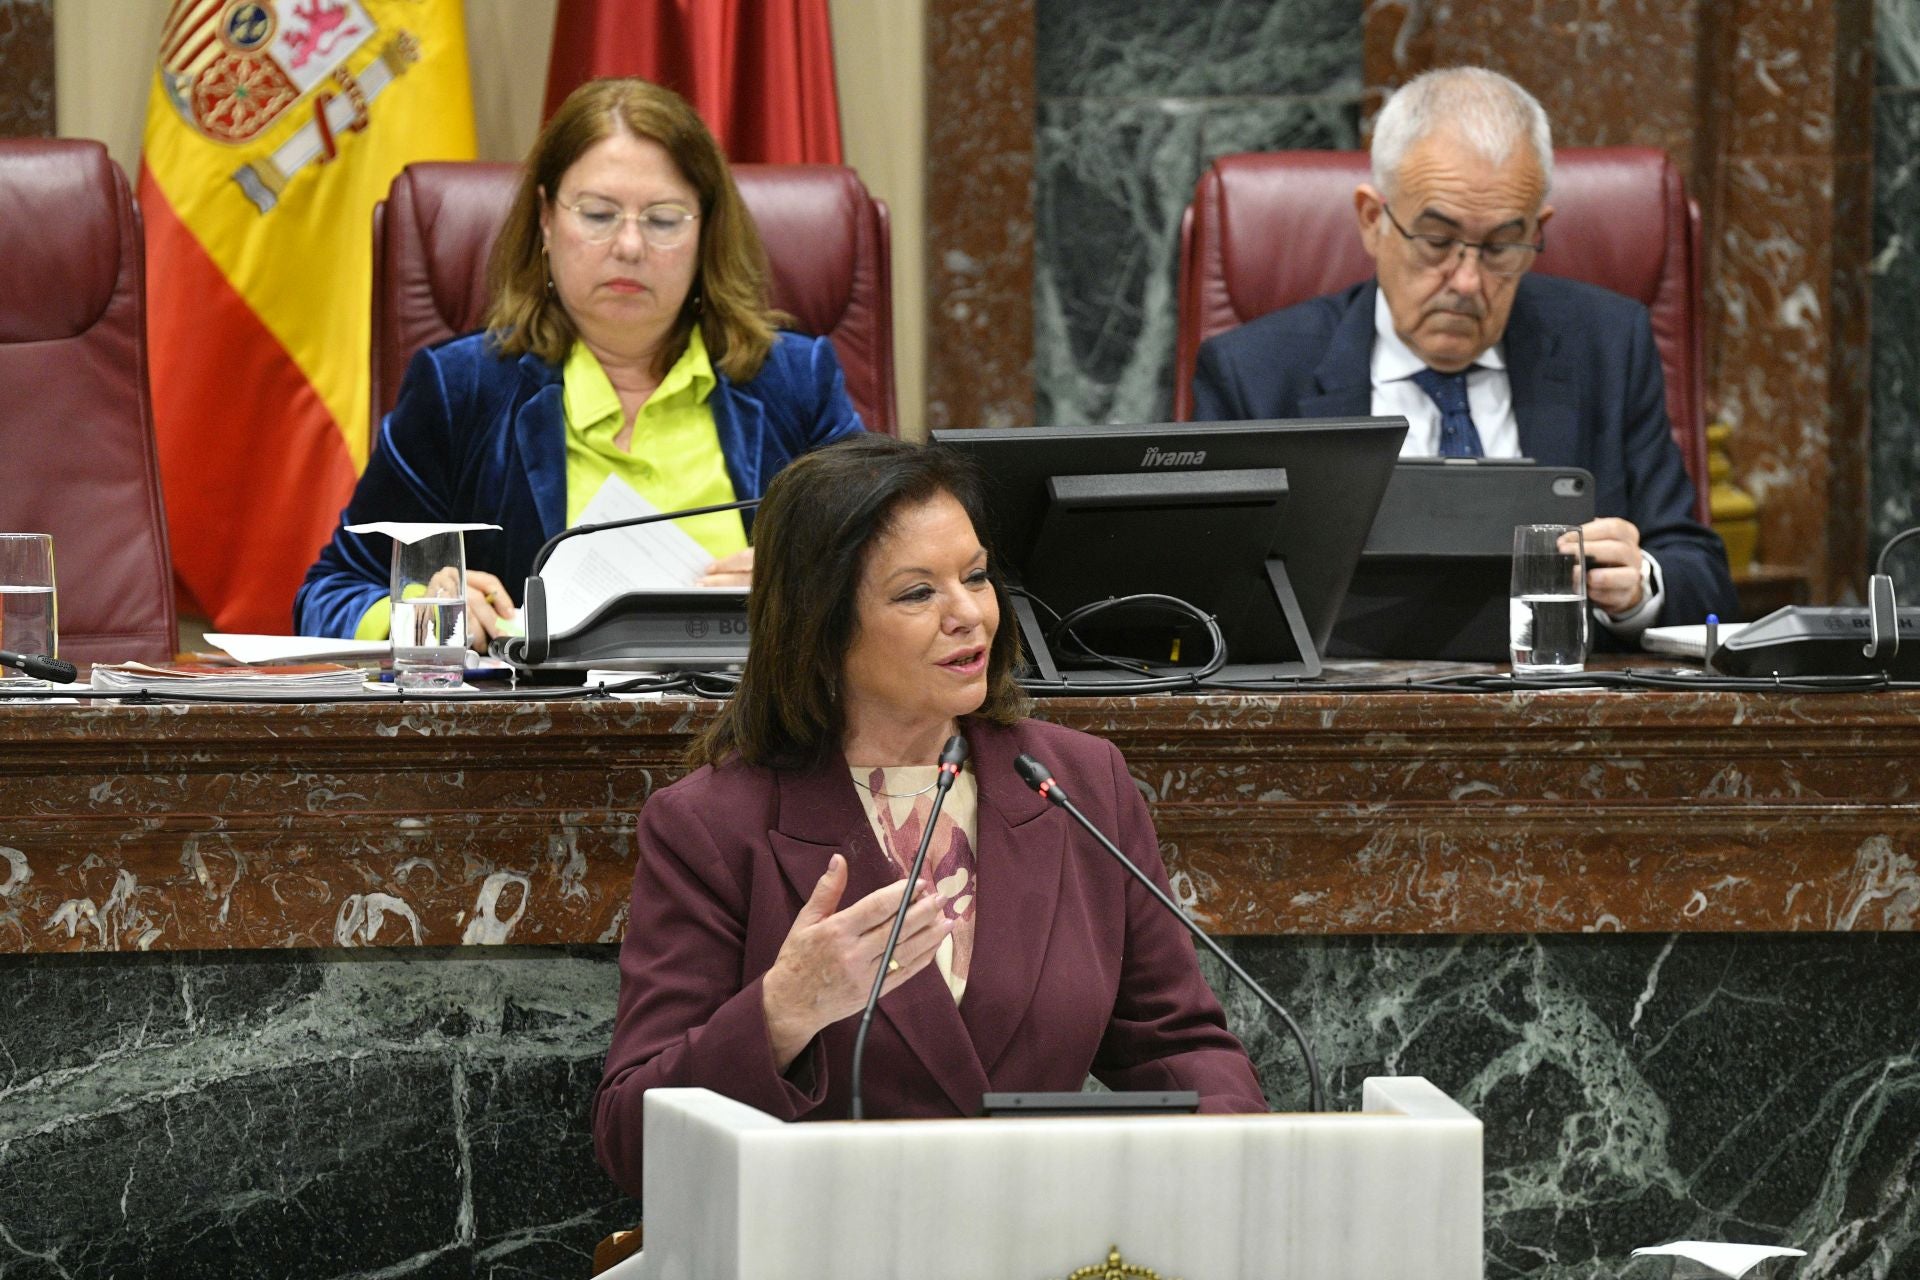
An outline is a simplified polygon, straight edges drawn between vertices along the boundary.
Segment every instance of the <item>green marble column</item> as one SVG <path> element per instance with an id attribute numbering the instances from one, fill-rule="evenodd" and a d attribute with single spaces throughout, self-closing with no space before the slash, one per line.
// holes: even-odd
<path id="1" fill-rule="evenodd" d="M 1036 421 L 1045 425 L 1164 421 L 1171 415 L 1179 222 L 1197 179 L 1214 157 L 1244 150 L 1357 147 L 1362 57 L 1359 0 L 1194 0 L 1176 5 L 1150 0 L 1042 0 L 1036 7 L 1035 69 L 1038 94 L 1034 305 Z"/>

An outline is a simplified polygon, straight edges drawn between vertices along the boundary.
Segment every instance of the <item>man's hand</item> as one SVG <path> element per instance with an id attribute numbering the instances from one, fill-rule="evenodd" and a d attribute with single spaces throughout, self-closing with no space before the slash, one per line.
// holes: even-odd
<path id="1" fill-rule="evenodd" d="M 1586 576 L 1587 591 L 1590 602 L 1616 618 L 1629 613 L 1643 601 L 1642 556 L 1639 544 L 1639 531 L 1633 523 L 1619 518 L 1600 518 L 1583 525 L 1581 531 L 1589 564 Z M 1560 549 L 1567 554 L 1575 551 L 1569 538 Z"/>

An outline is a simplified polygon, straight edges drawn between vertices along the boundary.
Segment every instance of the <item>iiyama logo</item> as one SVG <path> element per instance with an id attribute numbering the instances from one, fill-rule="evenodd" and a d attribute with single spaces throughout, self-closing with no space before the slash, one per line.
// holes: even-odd
<path id="1" fill-rule="evenodd" d="M 1154 446 L 1148 446 L 1141 462 L 1141 467 L 1160 467 L 1199 466 L 1205 464 L 1206 450 L 1175 451 L 1163 451 Z"/>

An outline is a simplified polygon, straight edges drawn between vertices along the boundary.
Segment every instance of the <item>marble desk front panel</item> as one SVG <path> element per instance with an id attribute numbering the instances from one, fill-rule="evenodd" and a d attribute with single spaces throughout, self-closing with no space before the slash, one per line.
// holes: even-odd
<path id="1" fill-rule="evenodd" d="M 1228 935 L 1533 934 L 1589 931 L 1911 931 L 1920 908 L 1920 695 L 1557 691 L 1490 694 L 1387 691 L 1050 701 L 1039 714 L 1113 739 L 1151 805 L 1179 897 L 1207 927 Z M 680 776 L 683 747 L 714 703 L 600 701 L 270 705 L 0 705 L 0 953 L 613 942 L 624 928 L 636 817 L 651 792 Z"/>

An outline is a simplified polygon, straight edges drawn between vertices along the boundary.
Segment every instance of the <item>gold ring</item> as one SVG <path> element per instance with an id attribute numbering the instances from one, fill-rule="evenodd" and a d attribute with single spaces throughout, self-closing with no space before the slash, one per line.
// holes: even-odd
<path id="1" fill-rule="evenodd" d="M 897 959 L 889 959 L 888 964 L 888 973 L 891 974 L 897 972 L 901 968 Z"/>

